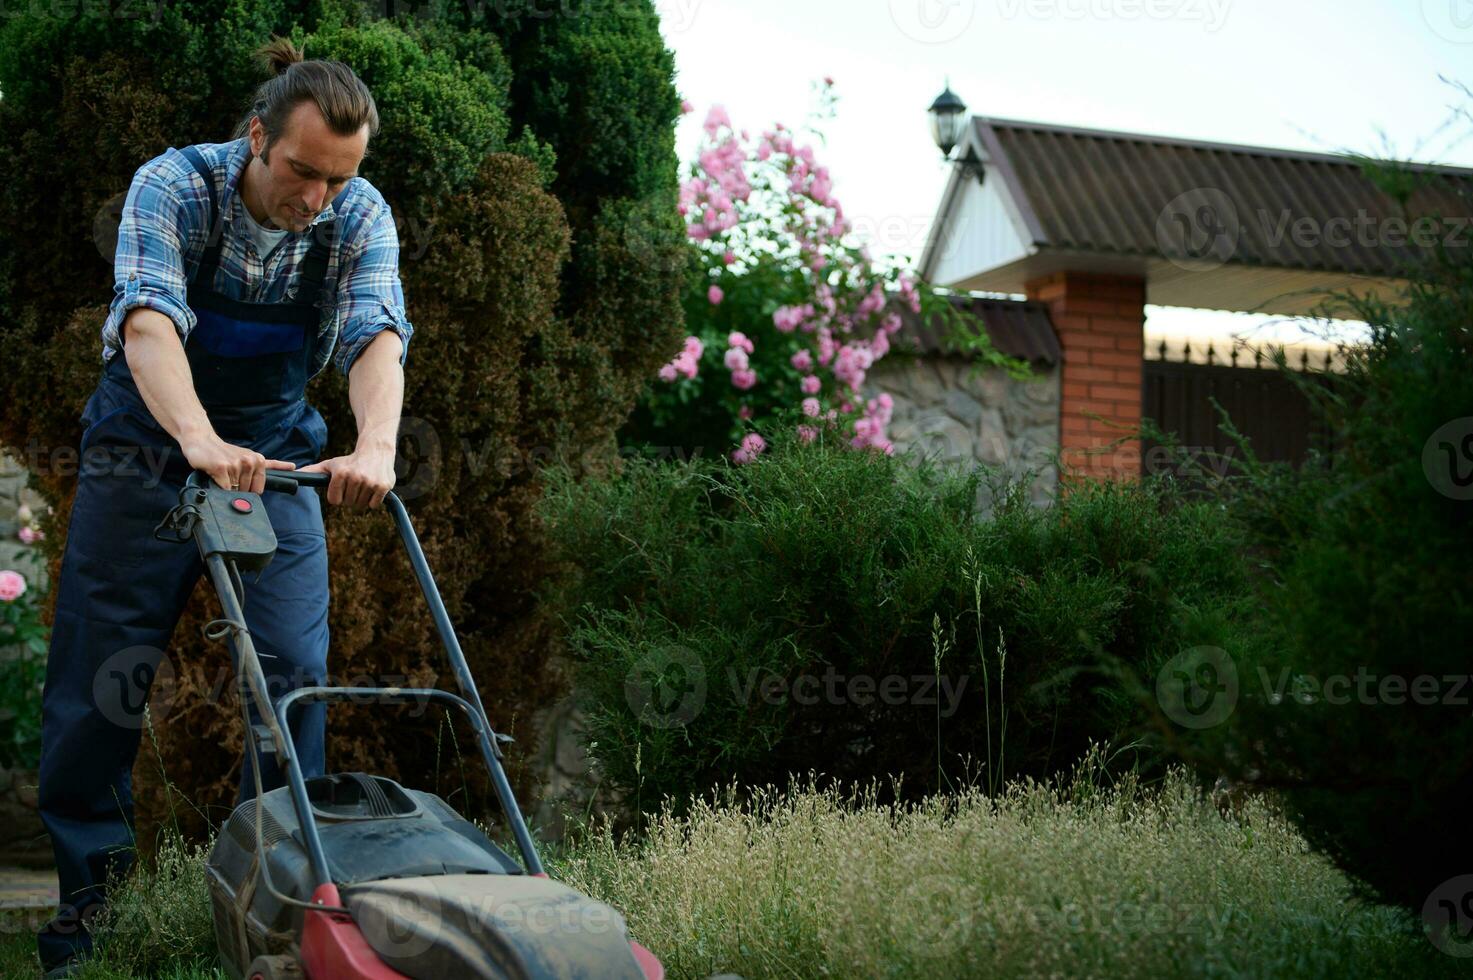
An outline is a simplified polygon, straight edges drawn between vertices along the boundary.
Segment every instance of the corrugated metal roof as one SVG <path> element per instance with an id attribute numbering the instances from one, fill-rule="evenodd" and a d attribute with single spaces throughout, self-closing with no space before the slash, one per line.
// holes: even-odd
<path id="1" fill-rule="evenodd" d="M 980 317 L 994 347 L 1002 353 L 1037 363 L 1057 364 L 1061 357 L 1060 346 L 1046 304 L 959 295 L 948 297 L 957 310 Z M 904 325 L 895 336 L 895 346 L 923 354 L 961 354 L 957 347 L 944 339 L 946 331 L 938 313 L 924 318 L 899 300 L 892 300 L 892 307 L 902 318 Z"/>
<path id="2" fill-rule="evenodd" d="M 1346 157 L 974 117 L 975 136 L 1019 207 L 1028 232 L 1039 247 L 1178 259 L 1181 214 L 1194 233 L 1215 223 L 1236 227 L 1236 245 L 1216 258 L 1229 263 L 1395 277 L 1422 251 L 1405 228 L 1406 213 Z M 1473 212 L 1473 169 L 1403 164 L 1422 181 L 1408 201 L 1410 215 L 1435 214 L 1460 222 L 1463 245 L 1473 247 L 1468 218 Z M 1427 229 L 1439 239 L 1458 231 L 1457 225 Z"/>

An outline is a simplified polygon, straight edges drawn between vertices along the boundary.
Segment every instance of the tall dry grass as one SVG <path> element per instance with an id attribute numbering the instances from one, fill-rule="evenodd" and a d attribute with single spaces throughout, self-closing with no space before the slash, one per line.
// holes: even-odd
<path id="1" fill-rule="evenodd" d="M 740 803 L 730 790 L 702 801 L 683 819 L 664 811 L 647 826 L 642 841 L 616 841 L 607 823 L 589 831 L 556 860 L 553 874 L 624 911 L 634 936 L 660 956 L 673 979 L 733 972 L 745 978 L 870 977 L 901 978 L 1024 977 L 1417 977 L 1451 975 L 1461 963 L 1434 950 L 1409 914 L 1355 900 L 1351 881 L 1308 847 L 1287 821 L 1262 800 L 1250 801 L 1235 820 L 1224 819 L 1180 769 L 1152 788 L 1127 779 L 1103 786 L 1104 755 L 1096 749 L 1067 777 L 1047 785 L 1020 781 L 992 798 L 976 787 L 902 806 L 877 805 L 873 789 L 845 796 L 796 779 Z"/>

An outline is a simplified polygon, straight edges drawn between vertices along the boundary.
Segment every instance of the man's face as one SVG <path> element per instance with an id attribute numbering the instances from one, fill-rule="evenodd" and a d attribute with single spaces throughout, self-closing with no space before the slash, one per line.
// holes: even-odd
<path id="1" fill-rule="evenodd" d="M 281 228 L 297 232 L 304 230 L 357 172 L 367 147 L 369 129 L 366 123 L 354 136 L 341 136 L 330 129 L 314 102 L 304 101 L 293 110 L 280 137 L 266 148 L 266 131 L 257 117 L 250 122 L 251 149 L 260 162 L 251 164 L 256 170 L 255 191 L 268 219 Z"/>

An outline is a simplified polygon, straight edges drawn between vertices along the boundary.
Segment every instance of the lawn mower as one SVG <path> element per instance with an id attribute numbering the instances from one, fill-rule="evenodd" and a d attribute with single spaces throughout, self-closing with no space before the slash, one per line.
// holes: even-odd
<path id="1" fill-rule="evenodd" d="M 502 765 L 501 745 L 512 739 L 494 732 L 402 501 L 391 491 L 385 498 L 460 690 L 313 686 L 294 689 L 271 703 L 259 657 L 244 622 L 242 572 L 264 568 L 276 551 L 276 537 L 260 494 L 219 488 L 202 471 L 191 474 L 157 533 L 174 541 L 195 541 L 224 612 L 209 633 L 230 642 L 258 794 L 232 811 L 206 862 L 215 934 L 225 972 L 238 980 L 393 980 L 585 978 L 661 980 L 664 967 L 630 936 L 619 912 L 546 875 Z M 298 703 L 341 702 L 448 707 L 467 717 L 521 858 L 520 864 L 440 798 L 379 775 L 350 771 L 308 778 L 302 773 L 287 722 L 289 708 Z M 325 489 L 330 474 L 269 471 L 264 492 L 296 493 L 301 488 Z M 259 760 L 274 755 L 286 785 L 262 794 Z"/>

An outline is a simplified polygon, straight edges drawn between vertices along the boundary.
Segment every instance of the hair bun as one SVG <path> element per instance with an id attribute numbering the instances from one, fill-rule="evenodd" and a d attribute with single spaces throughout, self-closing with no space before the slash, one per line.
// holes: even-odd
<path id="1" fill-rule="evenodd" d="M 304 61 L 304 53 L 289 39 L 273 35 L 272 40 L 258 50 L 257 54 L 265 66 L 275 75 L 283 74 L 294 64 Z"/>

